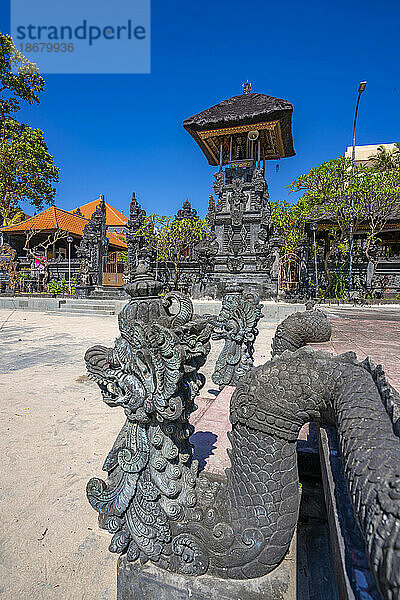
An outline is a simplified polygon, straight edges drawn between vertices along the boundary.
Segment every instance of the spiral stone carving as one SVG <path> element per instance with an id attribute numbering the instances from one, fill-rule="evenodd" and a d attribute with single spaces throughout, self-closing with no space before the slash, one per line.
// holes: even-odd
<path id="1" fill-rule="evenodd" d="M 302 424 L 312 421 L 322 424 L 336 424 L 349 492 L 357 520 L 364 537 L 373 575 L 384 600 L 398 600 L 400 591 L 400 448 L 396 428 L 399 396 L 387 381 L 382 370 L 369 361 L 359 362 L 353 353 L 336 356 L 306 348 L 285 352 L 263 365 L 252 369 L 241 377 L 231 401 L 230 466 L 225 482 L 212 481 L 204 474 L 199 475 L 189 438 L 193 430 L 188 418 L 195 408 L 194 399 L 205 380 L 198 372 L 206 360 L 213 323 L 209 317 L 199 317 L 186 309 L 181 317 L 167 313 L 163 307 L 168 302 L 152 297 L 158 316 L 152 323 L 133 318 L 137 312 L 130 302 L 122 311 L 119 320 L 121 334 L 111 350 L 98 345 L 87 351 L 85 358 L 89 375 L 98 383 L 106 404 L 124 409 L 126 421 L 102 468 L 108 472 L 108 482 L 93 477 L 87 484 L 88 501 L 100 515 L 101 526 L 111 533 L 110 551 L 125 554 L 128 561 L 151 561 L 161 568 L 187 575 L 209 574 L 232 579 L 259 578 L 274 570 L 286 555 L 297 523 L 300 499 L 296 451 L 296 441 Z M 187 298 L 177 304 L 186 308 Z"/>
<path id="2" fill-rule="evenodd" d="M 225 339 L 224 346 L 217 360 L 212 379 L 221 389 L 227 385 L 236 385 L 240 378 L 253 367 L 254 342 L 258 334 L 257 325 L 262 316 L 261 310 L 262 306 L 257 295 L 251 292 L 243 293 L 243 288 L 237 287 L 224 296 L 220 313 L 216 320 L 213 336 L 214 340 Z"/>

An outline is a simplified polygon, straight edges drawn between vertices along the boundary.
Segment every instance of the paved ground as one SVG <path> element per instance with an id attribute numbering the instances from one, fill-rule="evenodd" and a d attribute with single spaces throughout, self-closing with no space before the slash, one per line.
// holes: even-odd
<path id="1" fill-rule="evenodd" d="M 84 351 L 92 344 L 112 345 L 117 329 L 116 317 L 72 316 L 50 313 L 0 310 L 0 416 L 3 427 L 0 442 L 2 469 L 0 500 L 1 525 L 0 532 L 0 600 L 116 600 L 115 573 L 116 558 L 107 551 L 109 535 L 98 529 L 95 513 L 85 500 L 85 484 L 91 476 L 103 476 L 101 465 L 119 430 L 123 420 L 122 413 L 103 404 L 97 387 L 86 379 L 83 360 Z M 355 348 L 361 358 L 368 353 L 378 362 L 383 362 L 393 383 L 400 387 L 399 357 L 400 353 L 400 309 L 363 309 L 359 311 L 330 308 L 334 330 L 333 341 L 322 346 L 337 352 Z M 210 377 L 221 342 L 214 346 L 207 368 L 207 383 L 202 393 L 205 399 L 198 406 L 203 413 L 198 423 L 198 432 L 214 434 L 195 441 L 201 454 L 211 450 L 226 425 L 226 414 L 213 409 L 215 389 Z M 266 361 L 275 325 L 262 322 L 256 345 L 256 365 Z"/>
<path id="2" fill-rule="evenodd" d="M 388 376 L 390 383 L 400 391 L 400 307 L 365 308 L 361 309 L 347 308 L 330 308 L 324 310 L 331 320 L 333 330 L 332 341 L 312 346 L 338 354 L 349 351 L 355 351 L 360 361 L 369 355 L 376 364 L 382 364 Z"/>

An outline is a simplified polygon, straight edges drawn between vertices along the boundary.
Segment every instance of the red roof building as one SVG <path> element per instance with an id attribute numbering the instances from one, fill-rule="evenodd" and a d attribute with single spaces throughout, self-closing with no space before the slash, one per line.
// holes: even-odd
<path id="1" fill-rule="evenodd" d="M 128 218 L 121 212 L 116 209 L 106 202 L 105 201 L 106 211 L 106 222 L 107 230 L 121 233 L 125 233 L 127 228 Z M 98 198 L 75 209 L 70 213 L 80 215 L 89 220 L 91 216 L 95 211 L 97 206 L 102 198 Z"/>
<path id="2" fill-rule="evenodd" d="M 83 234 L 83 229 L 88 222 L 91 215 L 86 218 L 54 206 L 52 206 L 47 209 L 34 216 L 13 225 L 0 228 L 0 231 L 6 233 L 9 238 L 20 237 L 25 234 L 26 231 L 35 230 L 42 233 L 51 233 L 58 229 L 68 231 L 73 238 L 82 238 Z M 109 251 L 123 251 L 127 249 L 127 244 L 111 231 L 107 231 L 107 235 L 109 242 Z M 94 206 L 92 213 L 95 212 L 96 206 Z"/>

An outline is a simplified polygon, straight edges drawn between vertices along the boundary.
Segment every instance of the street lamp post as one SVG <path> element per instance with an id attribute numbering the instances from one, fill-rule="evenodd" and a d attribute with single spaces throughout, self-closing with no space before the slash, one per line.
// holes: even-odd
<path id="1" fill-rule="evenodd" d="M 349 264 L 349 291 L 351 292 L 353 288 L 353 222 L 354 201 L 353 192 L 351 195 L 351 213 L 350 226 L 349 239 L 350 243 Z M 352 150 L 352 174 L 354 178 L 355 164 L 355 156 L 356 134 L 356 126 L 357 120 L 358 110 L 361 94 L 365 89 L 367 84 L 366 80 L 359 83 L 358 94 L 356 105 L 354 119 L 353 131 Z"/>
<path id="2" fill-rule="evenodd" d="M 310 225 L 310 229 L 313 233 L 314 252 L 314 256 L 315 278 L 315 294 L 317 298 L 318 292 L 318 273 L 317 260 L 317 256 L 316 237 L 317 223 L 313 222 Z"/>
<path id="3" fill-rule="evenodd" d="M 69 280 L 69 292 L 71 295 L 71 245 L 73 241 L 73 238 L 70 236 L 68 236 L 66 241 L 68 242 L 69 246 L 69 258 L 68 262 Z"/>

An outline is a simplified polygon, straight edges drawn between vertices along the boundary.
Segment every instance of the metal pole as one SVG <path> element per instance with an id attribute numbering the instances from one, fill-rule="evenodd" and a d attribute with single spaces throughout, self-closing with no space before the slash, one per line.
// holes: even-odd
<path id="1" fill-rule="evenodd" d="M 351 292 L 353 288 L 353 223 L 354 201 L 353 192 L 351 192 L 351 216 L 350 220 L 349 243 L 350 247 L 349 250 L 349 292 Z M 352 151 L 352 178 L 354 178 L 355 166 L 355 157 L 356 135 L 356 127 L 359 104 L 361 95 L 364 90 L 366 86 L 366 82 L 360 82 L 358 90 L 358 94 L 355 111 L 353 128 Z"/>
<path id="2" fill-rule="evenodd" d="M 71 242 L 69 242 L 69 292 L 71 295 Z"/>
<path id="3" fill-rule="evenodd" d="M 315 271 L 315 275 L 316 293 L 316 297 L 318 294 L 318 276 L 317 257 L 316 237 L 316 232 L 314 229 L 313 233 L 314 247 L 314 253 Z"/>

